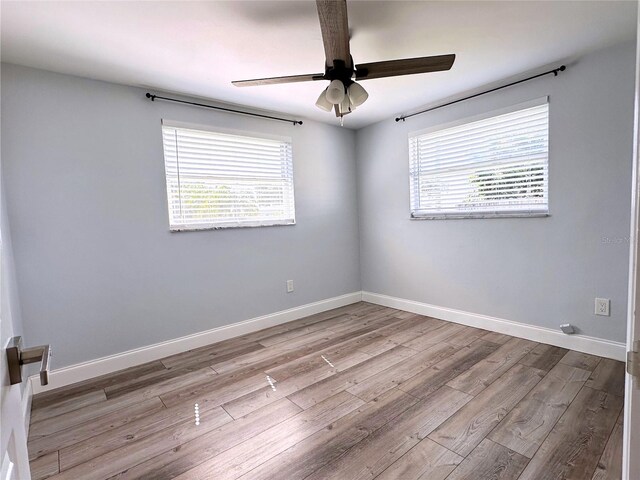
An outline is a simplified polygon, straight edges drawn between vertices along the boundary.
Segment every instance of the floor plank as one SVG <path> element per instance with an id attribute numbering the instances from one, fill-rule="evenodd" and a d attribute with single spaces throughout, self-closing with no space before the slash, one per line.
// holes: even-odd
<path id="1" fill-rule="evenodd" d="M 375 338 L 358 348 L 363 352 L 372 355 L 376 355 L 402 344 L 406 340 L 435 329 L 442 325 L 444 322 L 434 319 L 417 315 L 413 315 L 394 324 L 382 327 L 375 331 Z"/>
<path id="2" fill-rule="evenodd" d="M 258 342 L 261 340 L 277 334 L 293 330 L 320 322 L 324 322 L 325 326 L 331 325 L 332 320 L 339 318 L 361 317 L 371 315 L 383 310 L 389 312 L 395 311 L 376 305 L 363 302 L 349 305 L 328 311 L 316 314 L 269 328 L 247 334 L 239 338 L 247 341 Z"/>
<path id="3" fill-rule="evenodd" d="M 192 350 L 161 359 L 162 364 L 168 369 L 175 369 L 193 365 L 198 365 L 205 366 L 231 359 L 237 356 L 257 350 L 261 350 L 265 347 L 257 342 L 250 342 L 243 340 L 241 341 L 217 344 Z"/>
<path id="4" fill-rule="evenodd" d="M 489 332 L 480 338 L 482 339 L 482 340 L 502 345 L 503 344 L 510 340 L 512 337 L 508 335 L 502 334 L 495 332 Z"/>
<path id="5" fill-rule="evenodd" d="M 186 373 L 178 378 L 166 380 L 159 383 L 117 398 L 90 405 L 41 421 L 32 423 L 30 429 L 30 435 L 49 435 L 62 430 L 76 426 L 119 410 L 123 410 L 131 406 L 150 398 L 156 397 L 164 392 L 183 389 L 206 381 L 217 375 L 213 370 L 207 368 L 193 372 Z"/>
<path id="6" fill-rule="evenodd" d="M 185 403 L 198 403 L 202 406 L 217 406 L 226 403 L 246 394 L 262 388 L 268 384 L 264 373 L 259 371 L 249 370 L 251 371 L 219 375 L 206 382 L 196 384 L 186 388 L 173 390 L 159 396 L 164 404 L 169 407 Z"/>
<path id="7" fill-rule="evenodd" d="M 553 427 L 583 386 L 590 375 L 588 371 L 562 364 L 557 364 L 533 389 L 501 422 L 490 434 L 489 438 L 511 449 L 528 458 L 532 458 Z"/>
<path id="8" fill-rule="evenodd" d="M 63 471 L 122 447 L 135 444 L 141 439 L 180 424 L 194 420 L 195 410 L 193 404 L 182 404 L 169 408 L 164 408 L 153 414 L 149 414 L 115 429 L 109 430 L 78 443 L 71 445 L 60 450 L 60 466 Z M 228 414 L 218 407 L 212 409 L 199 407 L 200 415 L 204 418 L 226 417 Z"/>
<path id="9" fill-rule="evenodd" d="M 106 400 L 107 398 L 104 390 L 94 390 L 72 397 L 66 399 L 66 400 L 48 405 L 44 407 L 33 409 L 31 417 L 31 422 L 34 423 L 53 417 L 67 413 L 89 405 L 92 405 Z"/>
<path id="10" fill-rule="evenodd" d="M 323 322 L 319 322 L 314 324 L 309 325 L 279 333 L 273 335 L 262 339 L 257 342 L 264 347 L 268 347 L 292 340 L 311 333 L 319 331 L 325 331 L 331 329 Z M 346 321 L 346 317 L 342 317 L 340 321 Z"/>
<path id="11" fill-rule="evenodd" d="M 477 480 L 481 479 L 502 480 L 517 480 L 519 476 L 526 466 L 528 462 L 527 458 L 503 446 L 485 438 L 453 472 L 446 480 Z"/>
<path id="12" fill-rule="evenodd" d="M 425 438 L 380 474 L 375 480 L 444 480 L 462 462 L 463 458 L 441 446 L 427 438 Z"/>
<path id="13" fill-rule="evenodd" d="M 531 351 L 538 344 L 527 340 L 517 338 L 513 338 L 504 344 L 494 352 L 474 365 L 468 370 L 449 382 L 448 386 L 475 396 L 483 390 L 508 370 L 523 357 Z"/>
<path id="14" fill-rule="evenodd" d="M 223 407 L 233 418 L 239 418 L 259 408 L 269 404 L 279 399 L 286 397 L 339 373 L 338 369 L 328 363 L 329 362 L 321 357 L 315 368 L 290 377 L 282 381 L 275 379 L 270 380 L 272 383 L 265 382 L 264 387 L 244 395 L 224 404 Z M 371 357 L 361 352 L 351 352 L 357 361 L 355 363 L 348 356 L 344 356 L 339 360 L 346 361 L 353 367 L 371 360 Z"/>
<path id="15" fill-rule="evenodd" d="M 122 410 L 118 410 L 106 415 L 49 435 L 37 435 L 30 432 L 28 446 L 30 460 L 38 457 L 84 441 L 92 437 L 111 431 L 140 419 L 148 417 L 165 408 L 158 396 L 130 406 Z"/>
<path id="16" fill-rule="evenodd" d="M 125 470 L 131 466 L 142 462 L 172 448 L 175 448 L 232 420 L 230 416 L 220 408 L 205 412 L 198 425 L 191 419 L 142 438 L 136 441 L 134 449 L 131 445 L 126 445 L 82 463 L 51 477 L 56 480 L 100 480 L 108 478 Z"/>
<path id="17" fill-rule="evenodd" d="M 499 345 L 487 342 L 481 340 L 477 340 L 468 346 L 460 348 L 458 352 L 448 357 L 429 368 L 423 370 L 399 385 L 400 389 L 414 396 L 424 398 L 432 394 L 449 381 L 461 374 L 492 353 L 499 348 Z"/>
<path id="18" fill-rule="evenodd" d="M 58 452 L 57 451 L 42 456 L 30 462 L 31 476 L 31 480 L 43 480 L 51 477 L 59 472 Z"/>
<path id="19" fill-rule="evenodd" d="M 278 365 L 330 347 L 335 346 L 369 333 L 375 332 L 377 326 L 368 326 L 337 335 L 331 332 L 316 332 L 287 343 L 286 346 L 277 345 L 270 347 L 220 363 L 212 365 L 213 369 L 220 373 L 243 371 L 247 369 L 258 370 L 268 369 Z"/>
<path id="20" fill-rule="evenodd" d="M 483 338 L 487 334 L 486 330 L 466 326 L 461 330 L 448 337 L 443 341 L 446 343 L 458 347 L 466 346 L 478 339 Z"/>
<path id="21" fill-rule="evenodd" d="M 404 343 L 403 345 L 414 350 L 421 351 L 431 347 L 436 344 L 446 341 L 450 337 L 457 333 L 464 331 L 468 327 L 458 324 L 450 323 L 441 326 L 418 337 Z"/>
<path id="22" fill-rule="evenodd" d="M 601 360 L 601 358 L 596 356 L 591 355 L 575 351 L 568 351 L 565 355 L 560 361 L 561 363 L 586 370 L 593 371 Z"/>
<path id="23" fill-rule="evenodd" d="M 34 410 L 45 407 L 52 404 L 59 403 L 71 398 L 75 398 L 78 396 L 91 391 L 102 390 L 107 387 L 113 385 L 156 371 L 162 371 L 166 370 L 161 361 L 155 361 L 91 379 L 68 386 L 44 392 L 34 395 L 32 402 L 32 407 Z"/>
<path id="24" fill-rule="evenodd" d="M 393 365 L 402 361 L 414 355 L 417 352 L 399 345 L 393 349 L 383 353 L 355 366 L 298 391 L 289 396 L 292 401 L 301 407 L 305 409 L 337 393 L 345 390 Z"/>
<path id="25" fill-rule="evenodd" d="M 366 401 L 370 401 L 385 392 L 400 385 L 405 381 L 413 377 L 427 368 L 454 354 L 458 350 L 454 346 L 446 344 L 440 344 L 431 347 L 408 358 L 393 366 L 389 367 L 375 375 L 368 378 L 347 389 L 351 393 Z"/>
<path id="26" fill-rule="evenodd" d="M 269 460 L 241 477 L 244 480 L 270 480 L 276 478 L 291 480 L 302 480 L 323 466 L 335 460 L 363 439 L 391 421 L 418 401 L 418 400 L 404 393 L 394 389 L 371 401 L 311 436 L 294 445 L 287 450 Z"/>
<path id="27" fill-rule="evenodd" d="M 285 398 L 255 411 L 244 417 L 225 424 L 209 432 L 182 444 L 177 448 L 173 448 L 128 469 L 112 478 L 123 480 L 141 479 L 158 480 L 171 479 L 197 466 L 204 461 L 248 440 L 268 429 L 275 426 L 299 413 L 301 409 Z"/>
<path id="28" fill-rule="evenodd" d="M 106 395 L 109 400 L 124 396 L 128 394 L 141 391 L 144 389 L 151 389 L 159 384 L 163 385 L 172 384 L 171 379 L 177 379 L 176 384 L 186 377 L 186 375 L 192 372 L 204 372 L 206 377 L 211 377 L 210 368 L 207 362 L 192 364 L 181 367 L 177 367 L 155 372 L 111 386 L 105 388 Z"/>
<path id="29" fill-rule="evenodd" d="M 550 345 L 543 344 L 539 344 L 527 355 L 518 363 L 545 371 L 550 371 L 569 351 L 566 349 Z"/>
<path id="30" fill-rule="evenodd" d="M 330 362 L 337 371 L 343 371 L 373 356 L 362 351 L 358 347 L 367 343 L 368 340 L 374 341 L 375 337 L 368 335 L 364 335 L 353 340 L 345 342 L 337 346 L 314 352 L 308 355 L 281 364 L 269 369 L 265 369 L 265 373 L 269 375 L 277 381 L 280 382 L 297 375 L 303 374 L 319 367 L 326 366 Z"/>
<path id="31" fill-rule="evenodd" d="M 388 335 L 389 340 L 397 344 L 403 344 L 431 331 L 434 331 L 448 324 L 447 322 L 419 315 L 413 315 L 407 318 L 409 320 L 413 319 L 417 322 L 410 327 L 402 329 Z"/>
<path id="32" fill-rule="evenodd" d="M 593 476 L 591 480 L 620 480 L 622 477 L 622 462 L 623 436 L 623 412 L 621 412 L 615 426 L 613 431 L 610 436 Z"/>
<path id="33" fill-rule="evenodd" d="M 467 456 L 508 413 L 542 378 L 542 371 L 521 365 L 516 365 L 490 386 L 483 391 L 430 435 L 431 439 L 462 456 Z"/>
<path id="34" fill-rule="evenodd" d="M 585 387 L 583 387 L 567 410 L 552 430 L 522 474 L 519 480 L 555 480 L 559 478 L 570 480 L 591 479 L 622 407 L 622 397 Z"/>
<path id="35" fill-rule="evenodd" d="M 372 478 L 380 474 L 423 439 L 439 425 L 466 404 L 472 397 L 462 392 L 457 391 L 444 386 L 430 397 L 415 404 L 382 428 L 368 436 L 335 461 L 318 470 L 306 480 L 336 480 Z"/>
<path id="36" fill-rule="evenodd" d="M 182 480 L 198 478 L 214 478 L 218 480 L 228 480 L 237 478 L 273 457 L 281 453 L 305 438 L 310 436 L 331 424 L 340 418 L 355 410 L 364 404 L 360 399 L 346 392 L 341 392 L 320 403 L 232 448 L 175 477 Z"/>
<path id="37" fill-rule="evenodd" d="M 591 376 L 587 382 L 586 386 L 597 390 L 601 390 L 619 396 L 623 396 L 625 387 L 625 363 L 609 359 L 602 359 L 594 370 Z"/>

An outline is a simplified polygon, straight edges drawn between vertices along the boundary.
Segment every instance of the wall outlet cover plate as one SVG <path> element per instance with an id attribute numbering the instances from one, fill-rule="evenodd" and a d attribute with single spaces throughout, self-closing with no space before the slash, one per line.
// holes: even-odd
<path id="1" fill-rule="evenodd" d="M 610 299 L 600 298 L 595 298 L 595 314 L 602 316 L 610 316 Z"/>

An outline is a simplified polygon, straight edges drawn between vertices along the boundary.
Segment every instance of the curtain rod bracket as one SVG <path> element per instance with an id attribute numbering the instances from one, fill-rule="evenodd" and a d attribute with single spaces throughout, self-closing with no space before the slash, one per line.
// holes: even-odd
<path id="1" fill-rule="evenodd" d="M 396 122 L 402 121 L 406 121 L 406 119 L 444 107 L 448 106 L 486 94 L 490 93 L 534 79 L 550 74 L 553 74 L 556 78 L 559 73 L 565 71 L 567 66 L 563 65 L 559 67 L 551 70 L 504 85 L 490 89 L 486 91 L 475 94 L 456 100 L 410 114 L 394 118 Z"/>

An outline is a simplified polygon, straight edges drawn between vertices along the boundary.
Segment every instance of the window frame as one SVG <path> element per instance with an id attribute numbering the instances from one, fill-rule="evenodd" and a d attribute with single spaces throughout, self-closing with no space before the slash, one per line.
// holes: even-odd
<path id="1" fill-rule="evenodd" d="M 286 136 L 266 134 L 261 132 L 225 128 L 209 125 L 170 120 L 162 118 L 161 123 L 161 141 L 163 161 L 167 210 L 170 233 L 185 232 L 267 227 L 288 226 L 296 225 L 296 213 L 295 180 L 293 154 L 293 142 L 291 137 Z M 216 222 L 197 224 L 172 224 L 171 211 L 172 207 L 168 181 L 166 157 L 165 159 L 163 127 L 198 131 L 224 135 L 244 137 L 251 139 L 260 139 L 277 141 L 289 144 L 291 149 L 291 195 L 293 206 L 291 220 L 281 219 L 270 221 L 254 221 L 248 220 L 242 221 Z"/>
<path id="2" fill-rule="evenodd" d="M 501 108 L 462 118 L 453 121 L 432 126 L 419 130 L 409 132 L 408 137 L 409 179 L 409 215 L 411 220 L 436 220 L 469 219 L 510 218 L 526 218 L 547 217 L 551 216 L 550 197 L 550 162 L 551 140 L 549 135 L 551 111 L 549 96 L 542 97 Z M 506 210 L 495 212 L 473 212 L 469 211 L 437 214 L 438 213 L 415 214 L 412 203 L 412 188 L 420 188 L 418 182 L 414 185 L 412 179 L 411 139 L 420 136 L 464 125 L 539 106 L 547 104 L 547 137 L 548 143 L 547 147 L 546 206 L 546 211 L 532 210 Z"/>

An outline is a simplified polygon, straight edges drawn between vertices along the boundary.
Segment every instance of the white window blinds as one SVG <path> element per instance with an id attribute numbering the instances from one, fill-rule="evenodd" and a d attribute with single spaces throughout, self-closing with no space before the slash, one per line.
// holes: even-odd
<path id="1" fill-rule="evenodd" d="M 280 140 L 243 136 L 175 126 L 163 122 L 162 128 L 170 226 L 173 231 L 233 227 L 286 225 L 295 223 L 292 147 L 290 140 Z"/>
<path id="2" fill-rule="evenodd" d="M 546 98 L 534 106 L 432 132 L 409 136 L 410 172 L 410 192 L 411 214 L 412 218 L 450 218 L 548 215 L 548 104 Z"/>

